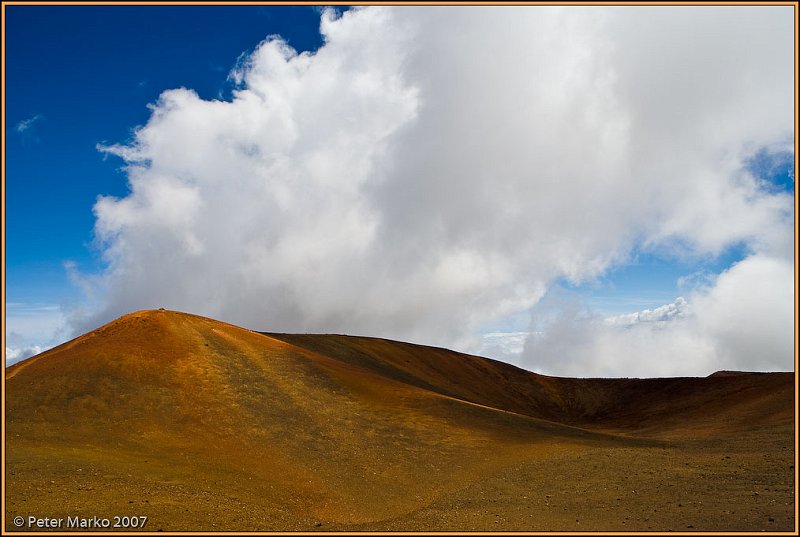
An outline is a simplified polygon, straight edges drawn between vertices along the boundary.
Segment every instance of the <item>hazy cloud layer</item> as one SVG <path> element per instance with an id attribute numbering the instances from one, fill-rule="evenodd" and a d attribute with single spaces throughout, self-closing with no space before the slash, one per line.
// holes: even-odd
<path id="1" fill-rule="evenodd" d="M 793 265 L 790 261 L 755 254 L 738 263 L 717 277 L 712 285 L 696 289 L 688 301 L 681 296 L 673 303 L 651 310 L 604 318 L 582 307 L 580 301 L 572 297 L 545 298 L 534 310 L 534 330 L 528 338 L 520 357 L 511 357 L 515 363 L 539 372 L 571 376 L 614 376 L 645 377 L 649 376 L 702 375 L 723 369 L 773 371 L 792 370 L 794 317 Z"/>
<path id="2" fill-rule="evenodd" d="M 747 169 L 754 154 L 792 151 L 793 28 L 791 7 L 527 7 L 369 8 L 349 11 L 339 19 L 326 10 L 320 27 L 326 42 L 316 54 L 297 54 L 277 38 L 266 39 L 230 76 L 240 84 L 231 101 L 204 101 L 188 88 L 165 91 L 131 144 L 102 148 L 125 159 L 132 192 L 125 198 L 100 197 L 95 207 L 96 231 L 109 267 L 94 284 L 100 304 L 73 324 L 80 332 L 134 309 L 164 307 L 200 313 L 256 329 L 369 334 L 472 350 L 481 347 L 480 330 L 533 307 L 558 277 L 580 283 L 624 262 L 635 248 L 686 256 L 714 256 L 733 244 L 745 243 L 753 255 L 720 276 L 714 286 L 686 299 L 693 313 L 669 318 L 670 330 L 639 322 L 628 328 L 561 316 L 544 336 L 527 341 L 525 363 L 556 373 L 582 374 L 580 368 L 611 374 L 705 371 L 706 367 L 791 367 L 791 332 L 786 325 L 786 298 L 792 295 L 793 198 L 766 186 Z M 750 341 L 760 352 L 745 356 L 742 339 Z M 746 331 L 724 322 L 727 314 Z M 633 349 L 617 360 L 618 349 Z"/>
<path id="3" fill-rule="evenodd" d="M 44 351 L 63 341 L 69 336 L 69 331 L 61 305 L 53 304 L 6 302 L 5 331 L 5 357 L 7 366 Z"/>

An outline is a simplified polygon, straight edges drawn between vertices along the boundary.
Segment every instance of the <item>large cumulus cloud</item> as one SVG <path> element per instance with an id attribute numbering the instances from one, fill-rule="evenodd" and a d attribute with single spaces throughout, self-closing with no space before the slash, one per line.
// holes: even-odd
<path id="1" fill-rule="evenodd" d="M 743 272 L 765 275 L 783 316 L 785 293 L 791 293 L 792 196 L 765 187 L 745 166 L 755 153 L 792 150 L 792 7 L 540 7 L 371 8 L 322 13 L 323 46 L 314 53 L 297 53 L 276 37 L 269 38 L 231 72 L 238 86 L 230 101 L 205 101 L 188 88 L 165 90 L 131 143 L 102 148 L 125 159 L 131 193 L 123 198 L 100 197 L 95 207 L 97 235 L 108 267 L 98 280 L 100 301 L 74 325 L 82 331 L 131 310 L 163 306 L 207 315 L 256 329 L 370 334 L 472 350 L 479 330 L 534 307 L 556 279 L 587 281 L 622 263 L 637 249 L 687 256 L 715 256 L 733 244 L 746 244 L 752 257 L 719 277 L 715 287 L 692 301 L 694 328 L 725 341 L 705 350 L 719 362 L 736 355 L 736 336 L 711 318 L 739 295 L 737 286 L 725 283 Z M 782 322 L 751 326 L 786 365 L 788 335 Z M 539 359 L 551 365 L 563 363 L 542 347 Z"/>

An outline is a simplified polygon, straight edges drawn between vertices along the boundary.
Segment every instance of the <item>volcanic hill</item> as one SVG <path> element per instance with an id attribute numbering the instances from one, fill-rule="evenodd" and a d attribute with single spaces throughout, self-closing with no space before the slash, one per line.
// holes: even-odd
<path id="1" fill-rule="evenodd" d="M 634 379 L 571 379 L 538 375 L 504 363 L 442 349 L 367 337 L 259 333 L 199 316 L 163 310 L 134 312 L 76 339 L 6 369 L 6 531 L 37 529 L 12 525 L 13 517 L 148 516 L 146 530 L 242 531 L 467 530 L 694 530 L 795 530 L 795 381 L 793 373 L 718 373 L 705 378 Z"/>

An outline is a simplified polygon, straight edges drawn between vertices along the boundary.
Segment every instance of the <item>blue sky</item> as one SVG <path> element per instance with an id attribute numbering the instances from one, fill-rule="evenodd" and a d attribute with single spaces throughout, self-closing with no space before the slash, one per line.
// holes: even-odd
<path id="1" fill-rule="evenodd" d="M 111 239 L 104 244 L 96 242 L 94 210 L 99 196 L 142 202 L 140 195 L 131 191 L 124 161 L 136 169 L 137 161 L 116 150 L 104 152 L 98 149 L 98 145 L 134 148 L 158 162 L 160 153 L 144 148 L 136 130 L 147 124 L 149 132 L 158 132 L 153 113 L 166 107 L 156 103 L 164 91 L 185 87 L 193 91 L 199 103 L 236 100 L 235 89 L 263 95 L 258 84 L 265 84 L 267 94 L 281 91 L 283 82 L 310 92 L 309 102 L 316 97 L 312 86 L 331 84 L 331 93 L 318 104 L 286 104 L 290 116 L 303 133 L 304 110 L 313 110 L 319 119 L 309 124 L 308 134 L 291 145 L 313 140 L 316 132 L 325 132 L 325 120 L 332 124 L 362 121 L 349 133 L 354 145 L 361 133 L 373 128 L 372 121 L 384 121 L 385 126 L 375 131 L 389 134 L 389 146 L 376 146 L 368 159 L 369 165 L 385 161 L 388 179 L 377 180 L 357 196 L 345 195 L 350 186 L 335 191 L 315 208 L 298 207 L 297 215 L 308 209 L 314 215 L 330 205 L 340 207 L 360 203 L 367 197 L 375 210 L 375 218 L 354 224 L 348 236 L 384 232 L 386 238 L 419 235 L 418 245 L 440 244 L 441 237 L 450 237 L 447 252 L 421 274 L 450 274 L 447 284 L 429 282 L 438 289 L 450 289 L 449 282 L 454 282 L 453 290 L 442 291 L 440 303 L 458 309 L 467 304 L 493 312 L 479 315 L 467 315 L 452 321 L 470 327 L 462 334 L 455 326 L 442 331 L 442 339 L 412 325 L 416 309 L 429 307 L 412 302 L 387 314 L 381 325 L 380 314 L 366 314 L 360 325 L 352 313 L 352 305 L 334 307 L 327 302 L 315 302 L 303 294 L 303 284 L 299 282 L 294 299 L 274 309 L 282 314 L 235 312 L 233 307 L 209 300 L 196 306 L 187 295 L 162 299 L 169 308 L 195 308 L 201 313 L 262 329 L 296 329 L 296 331 L 342 330 L 354 333 L 403 337 L 418 341 L 461 346 L 462 350 L 493 352 L 480 342 L 480 333 L 525 333 L 532 331 L 531 310 L 544 291 L 558 287 L 572 291 L 591 311 L 605 317 L 646 310 L 672 303 L 678 296 L 690 295 L 699 277 L 712 280 L 735 265 L 763 253 L 763 241 L 772 241 L 771 233 L 761 232 L 776 217 L 775 200 L 794 193 L 793 152 L 786 144 L 786 131 L 738 135 L 738 123 L 724 132 L 736 133 L 703 153 L 690 154 L 691 136 L 687 134 L 686 148 L 676 147 L 676 152 L 686 151 L 687 163 L 697 156 L 697 169 L 682 169 L 684 175 L 706 176 L 710 165 L 720 175 L 712 181 L 732 185 L 731 192 L 742 182 L 733 175 L 747 173 L 747 188 L 756 188 L 757 197 L 744 195 L 719 208 L 719 226 L 730 229 L 738 226 L 725 222 L 726 217 L 736 220 L 737 207 L 753 202 L 753 213 L 761 216 L 746 228 L 725 234 L 706 221 L 701 199 L 708 191 L 696 188 L 704 179 L 693 180 L 670 194 L 676 199 L 687 199 L 689 209 L 678 210 L 674 206 L 654 204 L 653 220 L 644 215 L 644 211 L 610 210 L 609 214 L 625 212 L 624 218 L 615 215 L 597 221 L 609 226 L 607 235 L 619 234 L 619 241 L 598 240 L 608 247 L 587 246 L 581 242 L 581 225 L 599 226 L 578 221 L 563 228 L 575 228 L 565 234 L 562 246 L 552 251 L 575 251 L 575 259 L 560 259 L 554 252 L 549 264 L 499 249 L 498 243 L 514 238 L 517 245 L 526 242 L 520 223 L 547 230 L 546 216 L 534 216 L 533 221 L 520 221 L 517 216 L 504 217 L 483 227 L 462 217 L 476 205 L 496 195 L 501 214 L 518 215 L 513 207 L 528 194 L 531 202 L 521 204 L 522 211 L 547 213 L 547 204 L 539 206 L 534 199 L 553 185 L 566 185 L 585 171 L 572 164 L 564 165 L 564 155 L 575 156 L 573 130 L 541 137 L 541 151 L 536 146 L 536 122 L 563 113 L 557 104 L 543 109 L 531 108 L 529 127 L 516 125 L 512 129 L 521 129 L 516 138 L 508 138 L 504 144 L 485 148 L 487 167 L 477 160 L 472 165 L 459 148 L 474 142 L 461 123 L 465 114 L 453 114 L 439 103 L 463 102 L 480 97 L 481 92 L 513 90 L 508 96 L 484 98 L 475 117 L 483 117 L 485 124 L 504 125 L 502 103 L 514 100 L 517 87 L 526 103 L 544 102 L 549 97 L 534 85 L 528 88 L 525 70 L 509 66 L 508 83 L 493 88 L 472 80 L 462 66 L 504 77 L 505 57 L 518 62 L 533 61 L 530 73 L 554 78 L 553 87 L 566 75 L 559 67 L 572 61 L 586 61 L 585 56 L 572 56 L 570 40 L 554 49 L 561 63 L 550 61 L 545 53 L 537 57 L 539 44 L 525 41 L 538 31 L 541 36 L 553 32 L 554 39 L 561 39 L 558 17 L 532 17 L 530 30 L 520 24 L 520 33 L 494 43 L 489 36 L 500 35 L 499 28 L 480 28 L 482 14 L 476 17 L 469 10 L 443 11 L 444 17 L 428 15 L 434 10 L 396 10 L 383 15 L 378 10 L 357 13 L 351 17 L 330 16 L 327 55 L 310 56 L 308 71 L 328 72 L 316 79 L 301 69 L 299 75 L 285 74 L 257 52 L 269 51 L 272 44 L 259 49 L 259 44 L 270 36 L 278 36 L 298 52 L 319 50 L 324 41 L 320 31 L 320 9 L 308 6 L 6 6 L 6 304 L 8 333 L 15 332 L 5 346 L 16 348 L 47 348 L 128 308 L 147 307 L 147 302 L 116 297 L 114 292 L 102 291 L 104 284 L 125 289 L 126 296 L 155 296 L 158 301 L 165 294 L 155 288 L 144 291 L 130 280 L 119 280 L 121 272 L 108 266 L 102 252 L 110 252 L 109 244 L 119 244 L 120 231 L 124 235 L 137 228 L 128 224 L 118 227 L 124 205 L 108 203 L 108 216 L 101 218 L 101 226 Z M 560 123 L 574 123 L 578 139 L 597 140 L 597 125 L 586 120 L 591 114 L 609 114 L 609 126 L 621 117 L 630 117 L 628 127 L 621 123 L 612 138 L 633 127 L 658 140 L 656 123 L 666 121 L 648 115 L 652 112 L 637 108 L 637 94 L 648 95 L 648 77 L 659 77 L 637 58 L 592 58 L 599 65 L 618 61 L 620 85 L 629 84 L 627 91 L 592 92 L 593 98 L 586 100 L 588 89 L 598 87 L 596 80 L 572 81 L 564 99 L 573 99 L 592 113 L 582 116 L 565 115 Z M 661 166 L 655 157 L 651 171 L 645 156 L 622 166 L 597 153 L 594 172 L 611 185 L 620 174 L 632 173 L 614 187 L 621 194 L 609 198 L 609 207 L 638 188 L 635 173 L 651 175 L 653 188 L 673 180 L 677 172 L 667 160 Z M 429 170 L 450 170 L 448 178 L 475 172 L 474 184 L 456 187 L 455 192 L 494 192 L 475 196 L 446 195 L 438 206 L 432 204 L 438 194 L 451 187 L 441 174 L 415 186 L 392 180 L 396 161 L 382 156 L 396 150 L 398 155 L 416 155 L 419 158 L 399 160 L 430 163 Z M 508 186 L 518 193 L 507 199 L 482 178 L 502 175 L 508 159 L 501 155 L 527 136 L 534 148 L 520 145 L 516 170 L 521 172 Z M 574 197 L 576 211 L 586 214 L 593 198 L 585 194 L 594 188 L 589 182 L 577 187 L 574 196 L 566 195 L 570 187 L 561 188 L 552 205 L 571 204 Z M 642 25 L 637 15 L 609 11 L 609 19 L 620 25 L 620 34 L 634 42 Z M 418 291 L 423 297 L 425 285 L 406 289 L 401 285 L 364 285 L 365 295 L 397 292 L 408 298 Z M 452 51 L 453 41 L 439 40 L 447 32 L 432 25 L 462 24 L 464 40 L 462 50 Z M 750 28 L 754 34 L 773 32 L 782 18 L 766 11 Z M 603 39 L 589 20 L 575 10 L 566 12 L 575 18 L 586 39 Z M 559 237 L 559 231 L 529 234 L 531 250 L 552 248 L 548 237 Z M 734 163 L 700 161 L 724 151 L 743 151 L 738 172 Z M 492 255 L 481 258 L 480 250 L 470 250 L 488 228 L 495 234 L 490 245 Z M 270 289 L 294 287 L 279 278 L 253 286 L 270 299 Z M 753 95 L 742 93 L 742 98 L 754 103 L 769 92 L 768 85 L 783 87 L 770 78 L 770 72 L 762 76 L 766 87 Z M 245 141 L 259 153 L 282 150 L 287 142 L 275 141 L 272 147 L 263 145 L 263 139 Z M 194 164 L 169 161 L 162 157 L 163 169 L 176 170 L 177 182 Z M 690 30 L 703 36 L 704 24 L 714 24 L 714 16 L 707 19 L 690 15 Z M 325 297 L 329 294 L 338 304 L 352 304 L 339 290 L 319 287 L 324 292 L 316 294 Z M 322 67 L 327 60 L 344 74 L 353 65 L 354 72 L 340 81 Z M 504 285 L 483 282 L 486 273 L 512 274 Z M 326 170 L 347 169 L 352 163 L 344 159 L 338 163 L 325 153 Z M 472 88 L 463 95 L 447 96 L 448 79 L 433 83 L 444 73 L 452 77 L 454 92 Z M 403 138 L 403 129 L 419 129 L 432 143 L 411 142 L 425 136 Z M 411 163 L 397 168 L 405 177 L 425 177 Z M 87 324 L 74 321 L 57 330 L 72 311 L 81 310 Z M 386 258 L 386 242 L 367 251 L 369 259 Z M 488 65 L 477 63 L 486 60 L 481 51 L 497 46 L 499 52 Z M 436 214 L 429 225 L 413 221 L 410 214 Z M 537 154 L 561 155 L 562 171 Z M 282 259 L 278 250 L 263 258 L 265 268 Z M 88 298 L 80 283 L 102 281 Z M 353 86 L 353 79 L 378 81 L 374 95 L 371 86 Z M 633 141 L 618 144 L 613 138 L 604 154 L 614 154 L 614 147 L 627 148 Z M 354 274 L 344 260 L 334 263 L 344 275 Z M 285 228 L 302 240 L 309 237 L 299 234 L 303 224 Z M 428 33 L 411 41 L 403 29 Z M 451 149 L 447 147 L 448 132 L 460 132 Z M 393 269 L 376 262 L 376 273 L 391 274 Z M 507 301 L 520 304 L 517 310 L 492 305 Z M 444 314 L 433 313 L 429 324 L 443 323 Z M 262 81 L 258 65 L 270 65 L 271 70 Z M 193 99 L 176 101 L 176 107 L 195 106 Z M 287 162 L 303 162 L 291 151 L 284 156 Z M 673 246 L 684 241 L 693 244 L 686 252 Z M 630 204 L 645 203 L 644 197 L 632 194 Z M 237 82 L 229 75 L 236 68 L 244 76 Z M 412 252 L 416 246 L 399 244 L 397 250 Z M 148 212 L 140 217 L 140 223 L 159 214 Z M 301 253 L 286 256 L 287 268 Z M 353 87 L 360 100 L 352 100 L 347 94 Z M 403 206 L 403 201 L 419 195 L 413 205 Z M 122 253 L 118 265 L 131 269 Z M 203 233 L 191 239 L 207 245 Z M 434 61 L 416 51 L 425 47 Z M 485 23 L 488 26 L 499 11 L 491 12 Z M 709 118 L 723 125 L 727 116 Z M 377 232 L 372 230 L 370 222 L 381 221 Z M 410 59 L 402 59 L 398 51 L 407 50 Z M 396 268 L 411 260 L 404 258 L 394 265 Z M 683 97 L 693 106 L 694 94 Z M 708 76 L 721 76 L 711 67 Z M 392 84 L 404 84 L 411 89 L 396 88 Z M 732 165 L 730 174 L 718 171 Z M 551 363 L 545 371 L 559 371 Z M 65 262 L 75 268 L 72 273 L 65 268 Z M 342 221 L 343 210 L 332 222 Z M 754 60 L 752 69 L 764 69 Z M 458 75 L 466 78 L 457 88 Z M 299 65 L 286 57 L 286 65 Z M 517 108 L 527 114 L 527 104 Z M 257 207 L 251 220 L 259 219 Z M 671 67 L 667 56 L 663 69 Z M 419 283 L 423 276 L 408 279 Z M 347 171 L 338 180 L 346 182 Z M 492 161 L 492 150 L 499 156 Z M 283 224 L 276 224 L 276 235 Z M 271 192 L 281 191 L 279 184 Z"/>
<path id="2" fill-rule="evenodd" d="M 101 268 L 97 249 L 92 247 L 94 218 L 91 210 L 98 195 L 123 196 L 127 191 L 127 181 L 118 159 L 107 157 L 96 150 L 97 144 L 128 141 L 135 126 L 144 124 L 149 116 L 148 103 L 153 103 L 164 89 L 190 86 L 206 99 L 230 95 L 231 84 L 226 77 L 240 55 L 251 50 L 269 34 L 278 33 L 299 50 L 315 50 L 321 43 L 318 11 L 310 7 L 199 7 L 190 9 L 171 7 L 6 6 L 7 182 L 7 301 L 23 303 L 59 303 L 80 298 L 79 290 L 70 284 L 62 264 L 69 259 L 90 271 Z"/>

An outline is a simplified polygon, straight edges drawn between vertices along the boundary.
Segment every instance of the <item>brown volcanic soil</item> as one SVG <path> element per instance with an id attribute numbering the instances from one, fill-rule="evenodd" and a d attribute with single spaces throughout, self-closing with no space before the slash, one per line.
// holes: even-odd
<path id="1" fill-rule="evenodd" d="M 567 379 L 537 375 L 503 363 L 440 349 L 371 338 L 323 335 L 260 334 L 206 318 L 163 310 L 132 313 L 99 329 L 6 370 L 6 531 L 13 531 L 12 517 L 148 515 L 146 530 L 660 530 L 794 531 L 794 376 L 790 373 L 713 375 L 707 378 L 657 379 Z"/>

